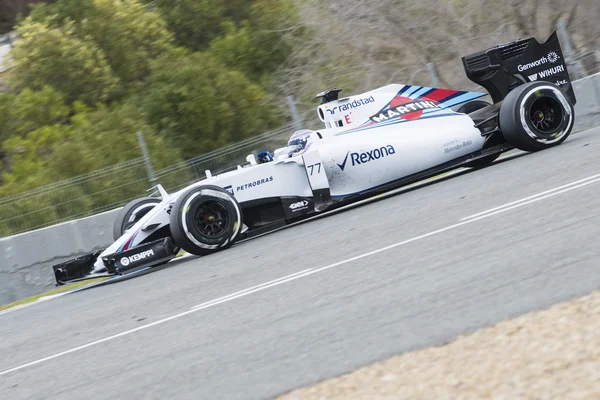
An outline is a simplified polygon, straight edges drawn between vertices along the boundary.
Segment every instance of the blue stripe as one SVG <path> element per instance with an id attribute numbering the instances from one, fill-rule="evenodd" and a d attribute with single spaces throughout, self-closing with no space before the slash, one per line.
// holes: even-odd
<path id="1" fill-rule="evenodd" d="M 395 95 L 397 96 L 402 95 L 410 90 L 414 88 L 419 88 L 419 86 L 406 85 Z"/>
<path id="2" fill-rule="evenodd" d="M 412 94 L 416 92 L 418 90 L 422 88 L 419 86 L 413 86 L 412 85 L 411 90 L 407 90 L 403 95 L 406 97 L 410 98 Z M 401 93 L 397 94 L 400 95 L 400 94 Z"/>
<path id="3" fill-rule="evenodd" d="M 400 90 L 394 97 L 379 110 L 376 114 L 378 114 L 389 109 L 391 103 L 395 97 L 400 96 L 406 97 L 415 100 L 420 97 L 434 91 L 438 88 L 423 87 L 419 86 L 409 86 L 407 85 Z"/>
<path id="4" fill-rule="evenodd" d="M 468 92 L 463 91 L 459 91 L 457 92 L 452 94 L 441 100 L 437 101 L 437 103 L 447 107 L 448 102 L 449 102 L 453 99 L 457 98 L 463 95 Z"/>
<path id="5" fill-rule="evenodd" d="M 413 99 L 413 100 L 418 98 L 421 97 L 427 93 L 428 93 L 435 89 L 427 87 L 422 87 L 409 98 Z"/>

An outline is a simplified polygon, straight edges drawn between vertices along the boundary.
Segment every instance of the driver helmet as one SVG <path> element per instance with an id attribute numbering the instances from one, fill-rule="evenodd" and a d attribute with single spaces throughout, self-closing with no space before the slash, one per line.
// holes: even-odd
<path id="1" fill-rule="evenodd" d="M 313 141 L 314 131 L 306 129 L 302 129 L 304 130 L 299 130 L 295 132 L 290 138 L 288 142 L 288 147 L 295 147 L 295 151 L 300 151 L 306 147 L 308 143 Z"/>
<path id="2" fill-rule="evenodd" d="M 265 163 L 273 161 L 273 157 L 270 152 L 266 151 L 263 151 L 259 153 L 257 157 L 259 165 L 260 164 Z"/>

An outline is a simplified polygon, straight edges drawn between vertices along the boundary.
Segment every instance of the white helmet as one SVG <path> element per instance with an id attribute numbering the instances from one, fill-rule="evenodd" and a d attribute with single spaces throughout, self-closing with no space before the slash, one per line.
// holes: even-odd
<path id="1" fill-rule="evenodd" d="M 304 149 L 312 142 L 316 140 L 317 136 L 316 132 L 308 129 L 302 129 L 304 130 L 299 130 L 295 132 L 290 138 L 287 143 L 288 147 L 295 147 L 296 151 L 299 151 Z"/>

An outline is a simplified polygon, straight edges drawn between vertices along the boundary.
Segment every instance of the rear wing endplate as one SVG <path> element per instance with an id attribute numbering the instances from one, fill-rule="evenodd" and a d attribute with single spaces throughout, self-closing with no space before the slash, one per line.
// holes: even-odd
<path id="1" fill-rule="evenodd" d="M 563 89 L 574 105 L 576 100 L 564 57 L 556 31 L 543 43 L 538 42 L 534 37 L 530 37 L 499 45 L 486 50 L 471 54 L 462 58 L 463 65 L 468 78 L 486 89 L 495 103 L 501 102 L 509 92 L 518 86 L 528 82 L 539 81 L 548 81 Z"/>

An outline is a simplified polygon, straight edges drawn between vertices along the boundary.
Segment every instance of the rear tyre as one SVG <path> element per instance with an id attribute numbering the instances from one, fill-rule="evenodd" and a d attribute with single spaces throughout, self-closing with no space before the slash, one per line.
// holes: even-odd
<path id="1" fill-rule="evenodd" d="M 113 224 L 113 237 L 115 241 L 123 235 L 127 229 L 131 227 L 136 223 L 152 209 L 162 201 L 157 198 L 149 198 L 144 198 L 136 199 L 126 204 L 118 213 Z"/>
<path id="2" fill-rule="evenodd" d="M 574 108 L 567 96 L 560 88 L 548 82 L 531 82 L 517 87 L 508 94 L 502 103 L 499 115 L 499 125 L 503 135 L 508 143 L 521 150 L 532 152 L 541 150 L 558 145 L 565 141 L 570 134 L 574 124 Z"/>
<path id="3" fill-rule="evenodd" d="M 234 197 L 227 191 L 217 186 L 207 185 L 190 189 L 179 197 L 174 204 L 170 214 L 170 229 L 173 240 L 186 252 L 196 255 L 205 255 L 226 249 L 232 246 L 242 230 L 242 210 Z"/>
<path id="4" fill-rule="evenodd" d="M 467 114 L 469 114 L 486 107 L 492 104 L 482 100 L 474 100 L 464 104 L 458 108 L 457 112 Z M 464 167 L 471 168 L 482 168 L 487 166 L 493 163 L 500 155 L 500 153 L 496 153 L 472 161 L 465 164 Z"/>

